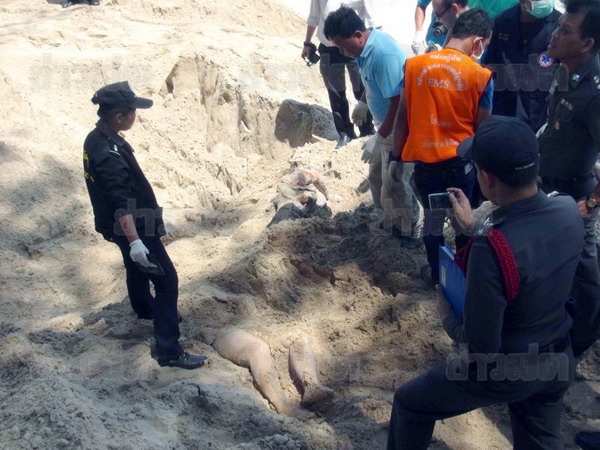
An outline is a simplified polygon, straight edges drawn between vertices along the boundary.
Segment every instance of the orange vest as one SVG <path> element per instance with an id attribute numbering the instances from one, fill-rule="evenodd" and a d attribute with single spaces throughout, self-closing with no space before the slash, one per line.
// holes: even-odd
<path id="1" fill-rule="evenodd" d="M 410 58 L 406 61 L 404 91 L 407 103 L 408 137 L 402 152 L 402 161 L 418 161 L 426 163 L 436 163 L 457 157 L 457 146 L 462 140 L 475 134 L 475 122 L 479 107 L 479 101 L 491 77 L 491 71 L 480 66 L 469 57 L 454 49 L 443 50 Z"/>

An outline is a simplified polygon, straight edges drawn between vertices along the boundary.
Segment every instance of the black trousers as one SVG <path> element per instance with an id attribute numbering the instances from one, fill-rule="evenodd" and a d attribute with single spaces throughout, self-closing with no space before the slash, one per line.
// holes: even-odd
<path id="1" fill-rule="evenodd" d="M 582 219 L 585 229 L 585 241 L 573 283 L 571 295 L 577 301 L 573 314 L 573 325 L 571 329 L 571 338 L 574 354 L 578 356 L 594 344 L 600 335 L 600 271 L 598 267 L 598 255 L 596 237 L 596 226 L 599 212 L 597 208 L 588 219 Z M 576 201 L 590 195 L 597 183 L 596 179 L 592 174 L 588 176 L 568 179 L 556 179 L 542 177 L 541 189 L 547 193 L 554 191 L 569 195 Z"/>
<path id="2" fill-rule="evenodd" d="M 354 96 L 356 100 L 360 100 L 364 92 L 364 86 L 361 80 L 359 68 L 354 59 L 344 56 L 337 47 L 330 47 L 320 44 L 318 50 L 321 56 L 320 63 L 320 71 L 324 81 L 325 86 L 327 90 L 336 128 L 339 133 L 345 133 L 351 137 L 356 137 L 353 124 L 350 119 L 349 104 L 346 95 L 346 85 L 345 72 L 347 69 L 351 82 Z M 367 121 L 359 127 L 361 136 L 366 136 L 374 133 L 373 117 L 369 111 Z"/>
<path id="3" fill-rule="evenodd" d="M 445 244 L 443 229 L 447 214 L 445 210 L 430 211 L 428 194 L 446 192 L 447 188 L 453 187 L 461 189 L 467 197 L 471 197 L 476 178 L 476 170 L 469 161 L 454 159 L 434 164 L 415 163 L 414 172 L 414 181 L 424 209 L 424 217 L 423 238 L 429 264 L 431 268 L 432 279 L 435 283 L 439 283 L 439 247 Z M 460 248 L 467 244 L 469 237 L 462 234 L 459 226 L 455 221 L 451 220 L 456 236 L 455 240 L 456 248 Z"/>
<path id="4" fill-rule="evenodd" d="M 397 390 L 394 397 L 389 429 L 387 450 L 426 450 L 430 444 L 436 420 L 453 417 L 486 406 L 503 403 L 508 404 L 513 435 L 513 448 L 517 450 L 536 450 L 563 449 L 563 444 L 560 429 L 563 396 L 573 380 L 576 366 L 571 349 L 569 347 L 564 353 L 540 354 L 540 362 L 530 368 L 534 376 L 525 380 L 512 378 L 501 380 L 497 375 L 491 380 L 493 371 L 488 371 L 488 380 L 478 379 L 477 368 L 467 369 L 468 373 L 464 380 L 445 364 L 435 368 L 409 382 Z"/>
<path id="5" fill-rule="evenodd" d="M 141 237 L 143 243 L 156 258 L 164 271 L 164 275 L 149 274 L 141 271 L 129 256 L 130 248 L 127 238 L 118 236 L 107 238 L 120 248 L 126 272 L 126 283 L 131 305 L 138 318 L 153 319 L 157 359 L 168 359 L 178 357 L 183 351 L 178 341 L 180 336 L 177 306 L 178 294 L 178 278 L 176 270 L 159 237 L 147 238 Z M 150 280 L 154 286 L 155 294 L 154 297 L 150 290 Z"/>

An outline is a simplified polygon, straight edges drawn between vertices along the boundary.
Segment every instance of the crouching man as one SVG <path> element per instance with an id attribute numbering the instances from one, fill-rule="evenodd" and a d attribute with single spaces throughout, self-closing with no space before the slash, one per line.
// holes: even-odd
<path id="1" fill-rule="evenodd" d="M 484 121 L 474 136 L 462 142 L 458 151 L 463 158 L 471 156 L 476 166 L 478 182 L 485 197 L 498 206 L 467 246 L 457 254 L 456 262 L 466 273 L 466 293 L 463 316 L 456 316 L 438 286 L 438 313 L 449 336 L 465 350 L 465 354 L 429 371 L 404 385 L 395 393 L 388 437 L 388 449 L 427 449 L 437 420 L 453 417 L 487 405 L 508 403 L 515 449 L 563 448 L 560 427 L 563 396 L 573 380 L 575 366 L 569 336 L 572 320 L 565 306 L 583 245 L 584 229 L 575 201 L 567 196 L 548 196 L 536 187 L 539 161 L 538 146 L 534 133 L 525 123 L 511 117 L 493 116 Z M 462 228 L 472 230 L 474 222 L 468 200 L 461 190 L 449 188 L 454 213 Z"/>

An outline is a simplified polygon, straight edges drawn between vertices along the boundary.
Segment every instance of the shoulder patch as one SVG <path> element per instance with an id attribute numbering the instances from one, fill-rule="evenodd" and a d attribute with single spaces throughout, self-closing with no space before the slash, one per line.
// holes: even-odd
<path id="1" fill-rule="evenodd" d="M 551 66 L 554 62 L 554 58 L 550 57 L 547 53 L 548 52 L 542 52 L 538 57 L 538 64 L 542 67 L 546 68 Z"/>

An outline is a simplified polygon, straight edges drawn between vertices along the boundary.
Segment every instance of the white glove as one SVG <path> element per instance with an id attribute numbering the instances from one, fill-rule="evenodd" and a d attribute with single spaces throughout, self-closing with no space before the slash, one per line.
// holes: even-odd
<path id="1" fill-rule="evenodd" d="M 352 122 L 358 126 L 361 125 L 367 121 L 367 116 L 369 111 L 368 106 L 365 102 L 359 101 L 355 107 L 352 113 Z"/>
<path id="2" fill-rule="evenodd" d="M 413 41 L 411 45 L 412 50 L 415 55 L 423 54 L 425 52 L 425 48 L 427 47 L 425 40 L 425 32 L 426 31 L 422 30 L 420 31 L 416 31 L 415 34 Z"/>
<path id="3" fill-rule="evenodd" d="M 362 146 L 363 153 L 360 159 L 365 163 L 370 164 L 375 156 L 376 152 L 381 151 L 381 144 L 383 144 L 385 140 L 379 133 L 376 133 L 368 139 Z"/>
<path id="4" fill-rule="evenodd" d="M 130 243 L 130 256 L 133 261 L 145 267 L 157 267 L 149 261 L 147 256 L 150 252 L 140 239 L 138 239 Z"/>

